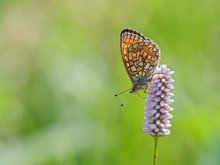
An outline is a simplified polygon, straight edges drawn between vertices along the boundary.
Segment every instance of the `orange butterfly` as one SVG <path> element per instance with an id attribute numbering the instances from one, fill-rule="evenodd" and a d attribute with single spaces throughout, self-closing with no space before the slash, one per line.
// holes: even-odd
<path id="1" fill-rule="evenodd" d="M 127 29 L 122 30 L 120 37 L 120 39 L 121 53 L 125 68 L 133 84 L 133 86 L 130 91 L 130 93 L 136 93 L 138 90 L 145 89 L 145 91 L 148 87 L 148 83 L 149 83 L 154 72 L 154 71 L 158 65 L 160 60 L 160 51 L 158 47 L 153 41 L 139 33 L 139 32 L 129 29 L 125 28 Z"/>

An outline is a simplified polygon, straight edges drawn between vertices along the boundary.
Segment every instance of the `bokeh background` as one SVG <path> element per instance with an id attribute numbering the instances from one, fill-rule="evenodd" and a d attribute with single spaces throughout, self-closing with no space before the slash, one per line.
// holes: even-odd
<path id="1" fill-rule="evenodd" d="M 131 83 L 124 68 L 120 53 L 119 36 L 122 29 L 128 27 L 138 30 L 155 41 L 161 49 L 161 64 L 167 64 L 175 73 L 174 107 L 171 131 L 171 135 L 160 139 L 159 146 L 159 165 L 220 165 L 220 159 L 220 72 L 220 0 L 172 0 L 168 1 L 158 0 L 152 1 L 136 0 L 121 1 L 111 0 L 50 0 L 46 1 L 38 0 L 33 1 L 25 0 L 0 0 L 0 165 L 7 165 L 133 165 L 152 164 L 153 144 L 153 138 L 143 131 L 145 101 L 137 95 L 129 95 L 122 109 L 119 104 L 125 99 L 125 94 L 115 98 L 114 94 L 131 87 Z"/>

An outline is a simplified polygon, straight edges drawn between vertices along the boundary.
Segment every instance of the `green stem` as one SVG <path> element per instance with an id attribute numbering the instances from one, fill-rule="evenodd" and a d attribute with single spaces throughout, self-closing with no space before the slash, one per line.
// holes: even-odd
<path id="1" fill-rule="evenodd" d="M 158 163 L 158 143 L 159 137 L 155 137 L 154 140 L 154 152 L 153 161 L 153 165 L 157 165 Z"/>

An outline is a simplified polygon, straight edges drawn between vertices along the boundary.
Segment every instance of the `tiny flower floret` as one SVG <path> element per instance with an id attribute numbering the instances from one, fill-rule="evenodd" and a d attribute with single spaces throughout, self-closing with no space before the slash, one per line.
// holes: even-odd
<path id="1" fill-rule="evenodd" d="M 170 113 L 173 109 L 170 105 L 174 100 L 170 98 L 174 95 L 171 92 L 171 90 L 174 89 L 172 76 L 174 73 L 174 71 L 172 71 L 165 65 L 161 65 L 156 69 L 154 74 L 152 77 L 151 83 L 149 87 L 148 96 L 146 100 L 146 104 L 144 118 L 145 119 L 144 130 L 150 134 L 152 136 L 162 136 L 169 135 L 170 133 L 169 127 L 171 127 L 170 121 L 168 120 L 173 117 Z"/>

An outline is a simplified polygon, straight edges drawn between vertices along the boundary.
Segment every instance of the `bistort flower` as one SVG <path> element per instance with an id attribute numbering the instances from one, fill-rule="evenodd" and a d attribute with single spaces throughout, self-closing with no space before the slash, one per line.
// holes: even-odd
<path id="1" fill-rule="evenodd" d="M 151 136 L 158 137 L 163 136 L 171 134 L 170 133 L 169 127 L 171 127 L 170 121 L 169 119 L 173 116 L 169 113 L 174 109 L 170 107 L 170 105 L 174 100 L 170 98 L 174 95 L 170 91 L 175 88 L 174 87 L 172 83 L 174 82 L 172 76 L 174 73 L 174 71 L 172 71 L 165 65 L 161 65 L 156 69 L 154 74 L 152 77 L 151 83 L 149 86 L 148 94 L 146 101 L 145 113 L 144 118 L 145 119 L 144 130 L 150 134 Z"/>

